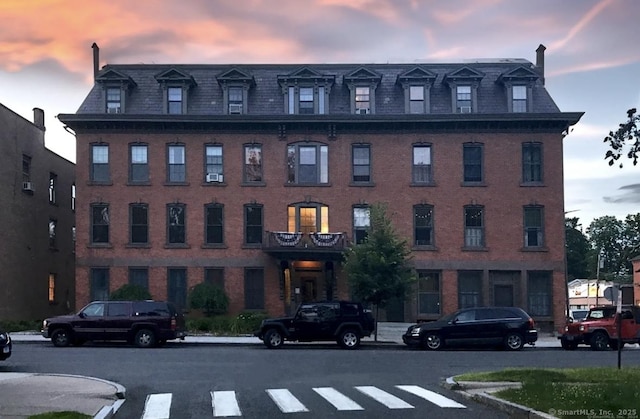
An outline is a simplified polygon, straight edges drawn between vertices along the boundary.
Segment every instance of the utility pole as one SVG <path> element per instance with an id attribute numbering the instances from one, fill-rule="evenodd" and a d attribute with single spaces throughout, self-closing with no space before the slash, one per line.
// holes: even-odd
<path id="1" fill-rule="evenodd" d="M 601 249 L 598 253 L 597 261 L 596 280 L 596 308 L 599 304 L 599 285 L 600 269 L 603 268 L 604 262 L 604 258 L 603 260 L 601 253 Z"/>

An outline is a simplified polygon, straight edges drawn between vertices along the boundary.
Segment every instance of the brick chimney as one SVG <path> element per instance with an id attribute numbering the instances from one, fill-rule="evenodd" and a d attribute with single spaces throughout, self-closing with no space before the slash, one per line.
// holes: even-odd
<path id="1" fill-rule="evenodd" d="M 34 125 L 44 131 L 46 129 L 45 127 L 44 116 L 44 112 L 42 109 L 38 108 L 33 108 L 33 115 Z"/>
<path id="2" fill-rule="evenodd" d="M 538 48 L 536 50 L 536 66 L 539 73 L 541 77 L 543 86 L 545 84 L 545 80 L 544 73 L 545 75 L 544 66 L 544 53 L 546 49 L 545 45 L 540 44 Z"/>
<path id="3" fill-rule="evenodd" d="M 94 80 L 95 80 L 99 72 L 99 49 L 98 45 L 94 42 L 92 45 L 93 53 L 93 70 Z"/>

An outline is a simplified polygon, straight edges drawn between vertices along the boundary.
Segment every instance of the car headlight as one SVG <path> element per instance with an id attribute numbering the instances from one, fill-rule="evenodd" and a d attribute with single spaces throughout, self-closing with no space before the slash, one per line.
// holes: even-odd
<path id="1" fill-rule="evenodd" d="M 569 331 L 569 327 L 567 326 L 566 325 L 564 329 L 565 333 Z"/>
<path id="2" fill-rule="evenodd" d="M 411 331 L 411 336 L 416 337 L 420 335 L 420 327 L 414 327 Z"/>
<path id="3" fill-rule="evenodd" d="M 3 342 L 8 341 L 8 334 L 2 333 L 0 333 L 0 342 Z"/>
<path id="4" fill-rule="evenodd" d="M 44 319 L 46 320 L 43 320 L 42 327 L 43 330 L 46 330 L 48 327 L 49 322 L 48 319 Z"/>
<path id="5" fill-rule="evenodd" d="M 582 332 L 583 332 L 587 330 L 587 327 L 584 325 L 580 325 L 579 329 L 581 333 Z"/>

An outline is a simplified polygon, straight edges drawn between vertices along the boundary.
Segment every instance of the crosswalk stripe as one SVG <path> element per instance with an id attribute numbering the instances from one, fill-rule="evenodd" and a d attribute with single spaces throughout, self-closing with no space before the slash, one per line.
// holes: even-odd
<path id="1" fill-rule="evenodd" d="M 467 407 L 457 402 L 432 391 L 423 388 L 418 386 L 412 385 L 396 385 L 396 387 L 400 389 L 408 392 L 424 399 L 444 408 L 465 408 Z"/>
<path id="2" fill-rule="evenodd" d="M 361 392 L 371 397 L 391 409 L 404 409 L 415 408 L 401 399 L 376 387 L 372 386 L 356 386 L 355 388 Z"/>
<path id="3" fill-rule="evenodd" d="M 272 399 L 278 406 L 280 410 L 284 413 L 307 412 L 308 410 L 289 390 L 285 389 L 267 389 L 266 391 Z"/>
<path id="4" fill-rule="evenodd" d="M 211 394 L 212 399 L 213 417 L 227 417 L 242 416 L 242 414 L 237 401 L 235 391 L 212 391 Z"/>
<path id="5" fill-rule="evenodd" d="M 143 413 L 142 419 L 170 419 L 170 410 L 172 399 L 172 393 L 163 393 L 161 394 L 152 394 L 147 396 L 145 403 L 145 407 Z"/>
<path id="6" fill-rule="evenodd" d="M 333 388 L 329 387 L 322 387 L 320 388 L 313 388 L 313 390 L 334 406 L 338 410 L 364 410 L 361 406 L 349 398 L 344 395 Z"/>

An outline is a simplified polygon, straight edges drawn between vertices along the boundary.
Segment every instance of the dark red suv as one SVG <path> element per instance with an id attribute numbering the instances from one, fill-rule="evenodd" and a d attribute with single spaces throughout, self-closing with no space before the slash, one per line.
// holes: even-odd
<path id="1" fill-rule="evenodd" d="M 50 338 L 55 346 L 64 347 L 71 345 L 80 345 L 87 341 L 125 341 L 140 347 L 150 347 L 164 344 L 167 340 L 182 339 L 186 336 L 184 317 L 172 303 L 156 301 L 94 301 L 83 308 L 76 314 L 53 317 L 43 320 L 42 335 L 46 338 Z"/>

